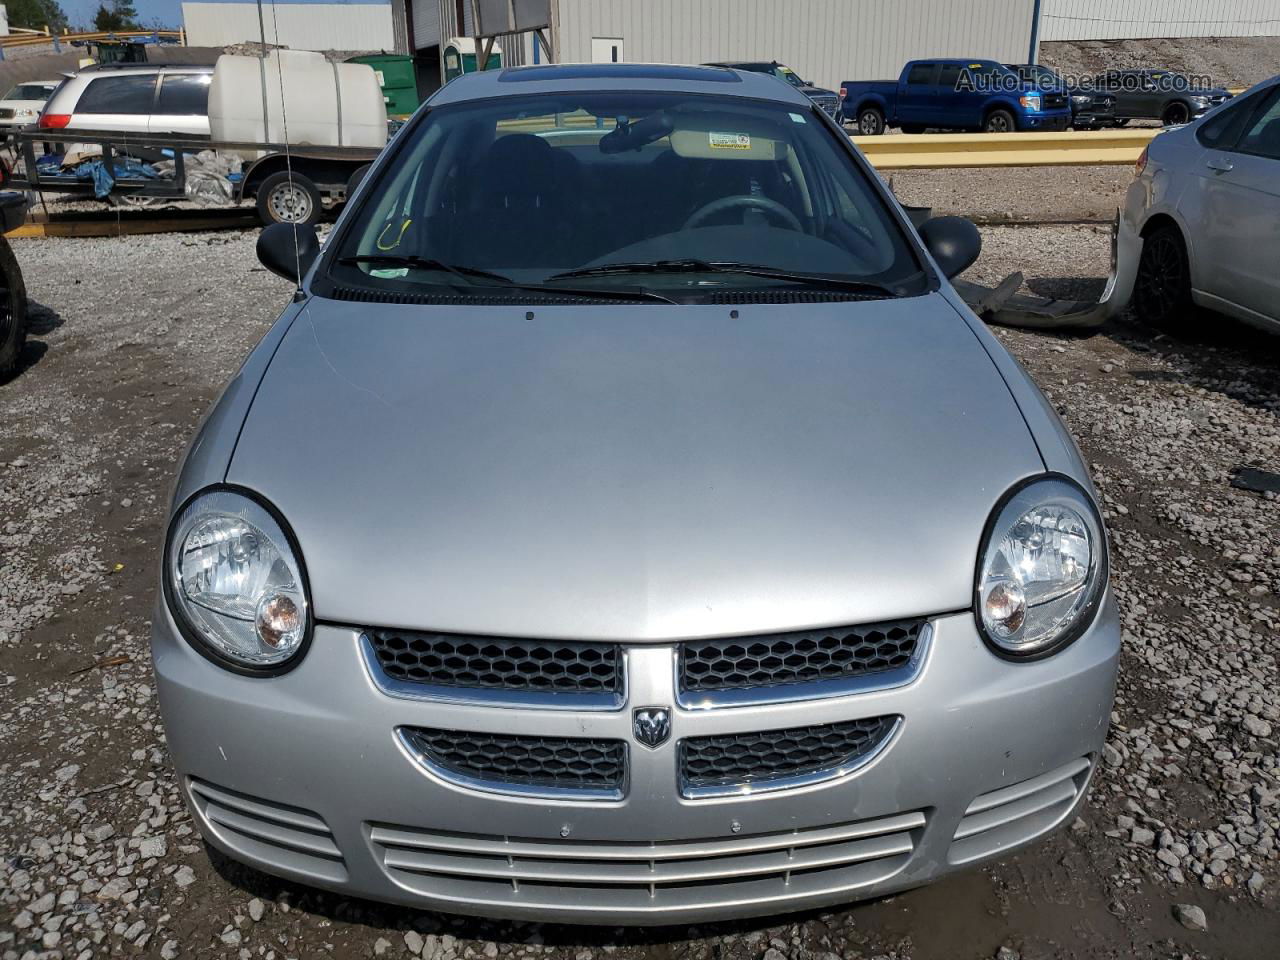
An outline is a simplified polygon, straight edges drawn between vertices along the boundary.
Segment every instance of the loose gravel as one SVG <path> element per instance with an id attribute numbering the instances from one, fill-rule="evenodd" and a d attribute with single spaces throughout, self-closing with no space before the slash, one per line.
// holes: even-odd
<path id="1" fill-rule="evenodd" d="M 452 918 L 347 899 L 269 878 L 206 850 L 182 803 L 168 762 L 149 661 L 147 634 L 155 591 L 155 563 L 174 467 L 203 411 L 288 298 L 290 288 L 256 265 L 251 232 L 93 240 L 20 241 L 15 245 L 36 307 L 25 369 L 0 389 L 0 960 L 129 956 L 263 958 L 418 956 L 434 960 L 495 957 L 828 960 L 847 958 L 1273 956 L 1280 937 L 1280 684 L 1280 499 L 1231 487 L 1231 473 L 1241 464 L 1280 472 L 1280 342 L 1207 315 L 1197 340 L 1172 339 L 1125 319 L 1088 338 L 1005 330 L 997 333 L 1045 389 L 1092 463 L 1113 540 L 1113 581 L 1124 620 L 1124 656 L 1111 733 L 1089 804 L 1070 828 L 1018 856 L 888 900 L 782 918 L 674 929 L 587 929 Z M 971 275 L 990 282 L 1020 268 L 1035 291 L 1096 296 L 1108 263 L 1107 233 L 1091 227 L 986 228 L 986 251 Z"/>

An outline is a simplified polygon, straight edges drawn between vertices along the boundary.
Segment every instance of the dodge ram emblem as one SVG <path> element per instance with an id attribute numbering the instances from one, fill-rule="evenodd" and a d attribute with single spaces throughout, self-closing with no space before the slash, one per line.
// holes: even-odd
<path id="1" fill-rule="evenodd" d="M 655 748 L 667 740 L 671 732 L 671 721 L 669 709 L 664 707 L 646 707 L 635 710 L 633 717 L 633 731 L 636 739 L 645 746 Z"/>

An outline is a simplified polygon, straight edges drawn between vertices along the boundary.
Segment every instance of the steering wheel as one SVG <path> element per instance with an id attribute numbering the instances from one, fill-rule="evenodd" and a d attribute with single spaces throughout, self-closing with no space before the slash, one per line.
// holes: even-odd
<path id="1" fill-rule="evenodd" d="M 699 225 L 712 217 L 725 211 L 734 209 L 753 210 L 772 216 L 784 226 L 798 232 L 803 232 L 804 228 L 793 212 L 783 205 L 767 197 L 751 195 L 732 195 L 706 204 L 695 211 L 686 219 L 682 229 L 690 229 Z"/>

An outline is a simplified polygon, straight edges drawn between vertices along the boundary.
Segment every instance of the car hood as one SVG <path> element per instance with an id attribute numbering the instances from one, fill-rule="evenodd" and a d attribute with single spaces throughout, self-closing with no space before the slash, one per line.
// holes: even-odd
<path id="1" fill-rule="evenodd" d="M 944 297 L 932 294 L 908 299 L 800 305 L 582 305 L 549 307 L 380 305 L 313 299 L 279 346 L 243 426 L 226 480 L 261 493 L 288 519 L 304 557 L 317 619 L 338 623 L 524 636 L 637 640 L 737 634 L 860 622 L 968 608 L 979 539 L 992 506 L 1014 481 L 1044 469 L 1030 432 L 984 347 Z"/>

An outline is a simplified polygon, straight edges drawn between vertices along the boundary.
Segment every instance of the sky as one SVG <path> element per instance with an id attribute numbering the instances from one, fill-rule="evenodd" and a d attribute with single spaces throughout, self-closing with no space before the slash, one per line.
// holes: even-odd
<path id="1" fill-rule="evenodd" d="M 144 27 L 160 26 L 166 28 L 177 29 L 182 25 L 181 0 L 133 0 L 139 15 L 139 20 Z M 93 17 L 101 0 L 58 0 L 73 26 L 91 26 Z M 327 2 L 332 3 L 361 2 L 383 2 L 383 0 L 289 0 L 289 2 L 301 3 Z"/>

